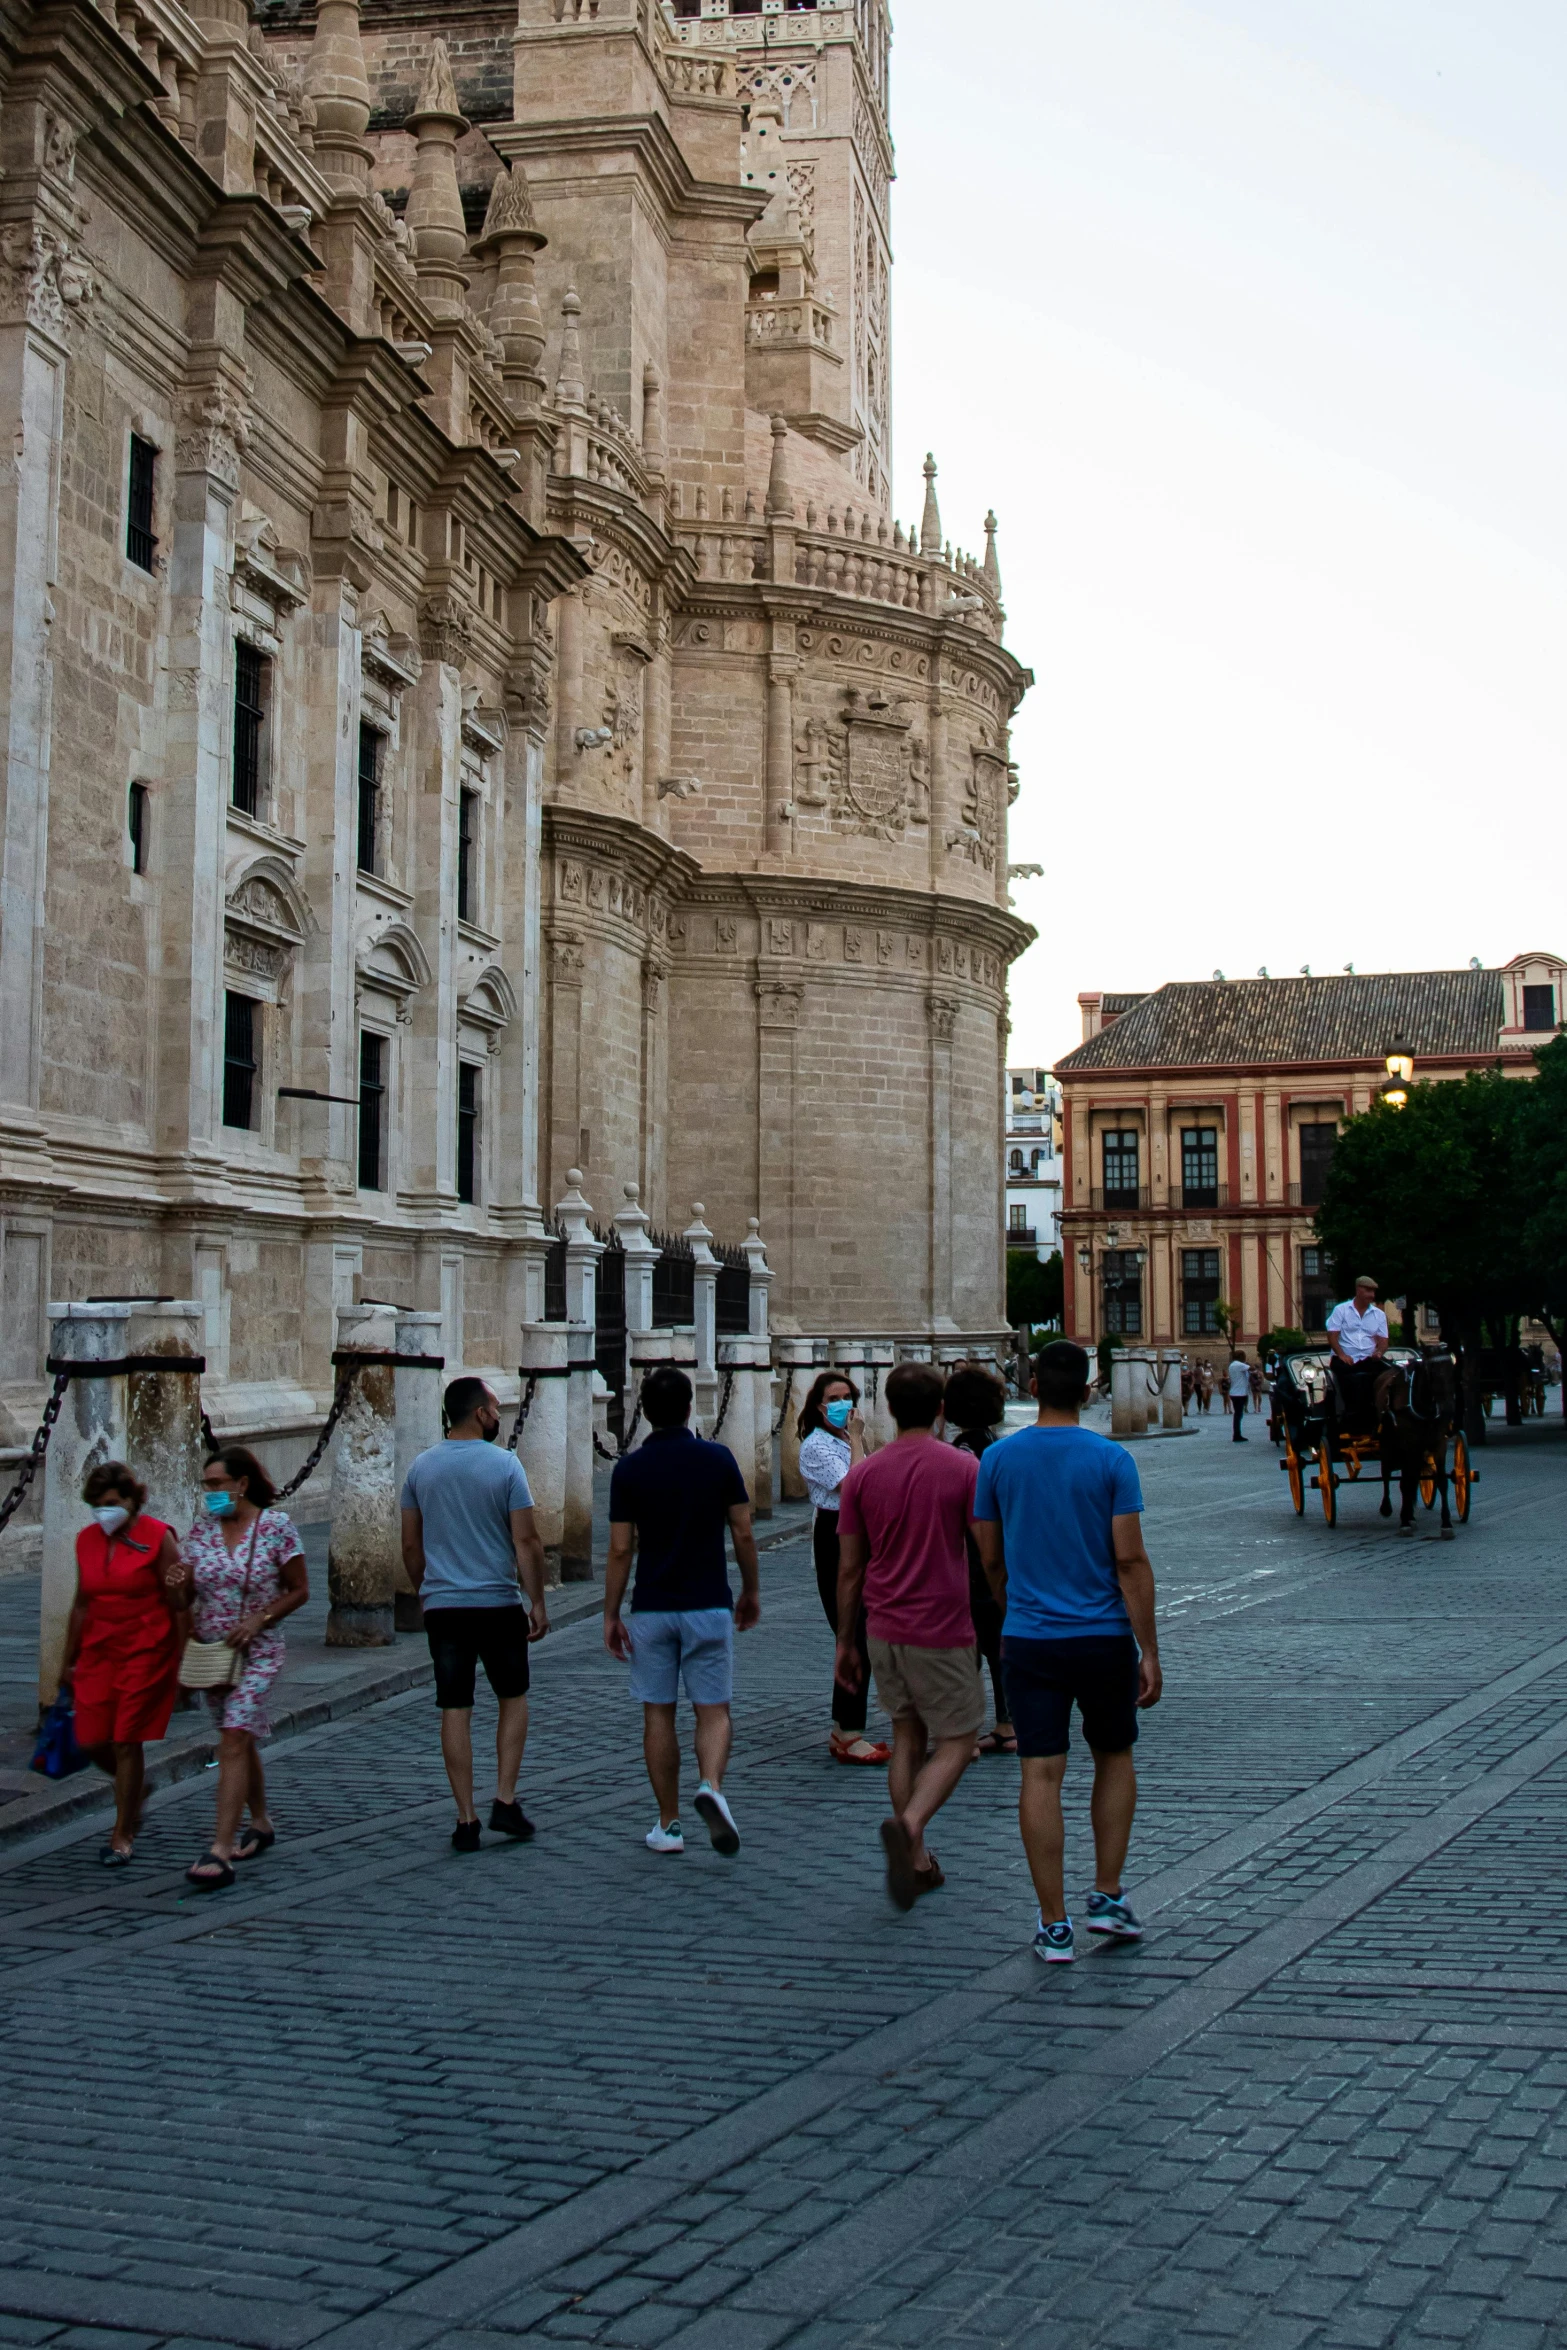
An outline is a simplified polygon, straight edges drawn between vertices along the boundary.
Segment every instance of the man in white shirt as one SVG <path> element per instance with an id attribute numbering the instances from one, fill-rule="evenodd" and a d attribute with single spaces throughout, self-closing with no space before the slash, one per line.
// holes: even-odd
<path id="1" fill-rule="evenodd" d="M 1337 1305 L 1328 1317 L 1327 1328 L 1333 1353 L 1338 1360 L 1352 1367 L 1380 1358 L 1389 1345 L 1389 1328 L 1385 1313 L 1376 1302 L 1378 1283 L 1372 1276 L 1360 1276 L 1356 1279 L 1353 1298 Z"/>
<path id="2" fill-rule="evenodd" d="M 1245 1355 L 1237 1350 L 1232 1353 L 1226 1377 L 1226 1386 L 1232 1417 L 1232 1441 L 1244 1443 L 1248 1441 L 1243 1432 L 1241 1423 L 1251 1397 L 1251 1379 L 1249 1363 Z"/>

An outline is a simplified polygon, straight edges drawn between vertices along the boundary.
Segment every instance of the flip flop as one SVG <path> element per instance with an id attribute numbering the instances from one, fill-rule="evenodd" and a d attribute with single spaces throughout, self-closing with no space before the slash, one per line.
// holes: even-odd
<path id="1" fill-rule="evenodd" d="M 116 1869 L 129 1865 L 132 1856 L 130 1852 L 121 1850 L 111 1843 L 101 1849 L 98 1857 L 101 1865 L 107 1868 Z"/>
<path id="2" fill-rule="evenodd" d="M 252 1826 L 242 1831 L 233 1856 L 234 1860 L 242 1863 L 263 1855 L 276 1844 L 276 1832 L 270 1829 L 264 1830 Z"/>
<path id="3" fill-rule="evenodd" d="M 860 1736 L 850 1742 L 831 1741 L 830 1748 L 833 1759 L 839 1763 L 866 1766 L 883 1766 L 890 1760 L 891 1749 L 884 1743 Z"/>
<path id="4" fill-rule="evenodd" d="M 199 1856 L 186 1873 L 186 1881 L 197 1891 L 213 1891 L 232 1887 L 235 1882 L 234 1869 L 228 1861 L 210 1850 Z M 207 1868 L 215 1869 L 218 1874 L 197 1874 Z"/>
<path id="5" fill-rule="evenodd" d="M 993 1728 L 977 1740 L 975 1752 L 980 1755 L 1017 1754 L 1017 1743 L 1015 1734 L 1005 1734 Z"/>

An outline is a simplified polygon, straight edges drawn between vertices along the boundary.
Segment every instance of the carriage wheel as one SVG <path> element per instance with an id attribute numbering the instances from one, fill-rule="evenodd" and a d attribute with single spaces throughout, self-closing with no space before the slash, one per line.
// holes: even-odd
<path id="1" fill-rule="evenodd" d="M 1437 1488 L 1436 1474 L 1433 1456 L 1428 1452 L 1423 1459 L 1419 1481 L 1419 1493 L 1423 1504 L 1428 1510 L 1434 1507 Z"/>
<path id="2" fill-rule="evenodd" d="M 1464 1435 L 1460 1432 L 1455 1439 L 1454 1459 L 1452 1479 L 1454 1513 L 1460 1523 L 1467 1523 L 1470 1517 L 1472 1477 L 1468 1445 Z"/>
<path id="3" fill-rule="evenodd" d="M 1297 1451 L 1292 1437 L 1287 1437 L 1286 1461 L 1290 1494 L 1297 1516 L 1303 1515 L 1305 1503 L 1305 1489 L 1301 1458 Z"/>
<path id="4" fill-rule="evenodd" d="M 1318 1484 L 1325 1521 L 1330 1527 L 1336 1525 L 1336 1478 L 1326 1444 L 1319 1449 L 1317 1458 L 1318 1470 Z"/>

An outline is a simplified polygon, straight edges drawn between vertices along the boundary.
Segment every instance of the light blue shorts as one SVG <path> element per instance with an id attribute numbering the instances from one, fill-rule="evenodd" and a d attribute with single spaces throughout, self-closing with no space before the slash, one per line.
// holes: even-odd
<path id="1" fill-rule="evenodd" d="M 732 1697 L 734 1624 L 730 1608 L 714 1608 L 691 1611 L 631 1611 L 626 1618 L 633 1651 L 629 1687 L 633 1699 L 645 1704 L 670 1705 L 677 1703 L 681 1682 L 693 1705 L 728 1704 Z"/>

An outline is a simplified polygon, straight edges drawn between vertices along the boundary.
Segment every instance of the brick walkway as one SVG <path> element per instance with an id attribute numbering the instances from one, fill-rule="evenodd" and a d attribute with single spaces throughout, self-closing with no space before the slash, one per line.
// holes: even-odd
<path id="1" fill-rule="evenodd" d="M 75 1824 L 0 1855 L 1 2340 L 115 2350 L 162 2343 L 502 2350 L 522 2339 L 722 2350 L 1143 2346 L 1234 2341 L 1251 2350 L 1472 2343 L 1480 2350 L 1544 2350 L 1567 2329 L 1567 1676 L 1558 1589 L 1564 1439 L 1550 1424 L 1489 1448 L 1473 1524 L 1451 1543 L 1399 1541 L 1365 1492 L 1343 1494 L 1338 1532 L 1295 1518 L 1257 1420 L 1243 1453 L 1214 1418 L 1199 1440 L 1139 1448 L 1165 1616 L 1166 1704 L 1148 1721 L 1132 1885 L 1152 1928 L 1145 1944 L 1046 1972 L 1027 1953 L 1034 1915 L 1013 1822 L 1015 1765 L 977 1764 L 933 1832 L 948 1887 L 901 1918 L 879 1889 L 880 1778 L 824 1759 L 829 1653 L 803 1543 L 764 1562 L 765 1622 L 744 1640 L 732 1800 L 746 1840 L 739 1860 L 650 1858 L 636 1717 L 589 1621 L 565 1629 L 540 1652 L 525 1793 L 539 1841 L 454 1858 L 428 1691 L 418 1690 L 274 1749 L 279 1848 L 229 1896 L 185 1898 L 179 1875 L 209 1823 L 210 1777 L 161 1792 L 131 1873 L 99 1876 L 100 1823 Z M 1069 1884 L 1088 1877 L 1083 1768 L 1074 1760 Z"/>

